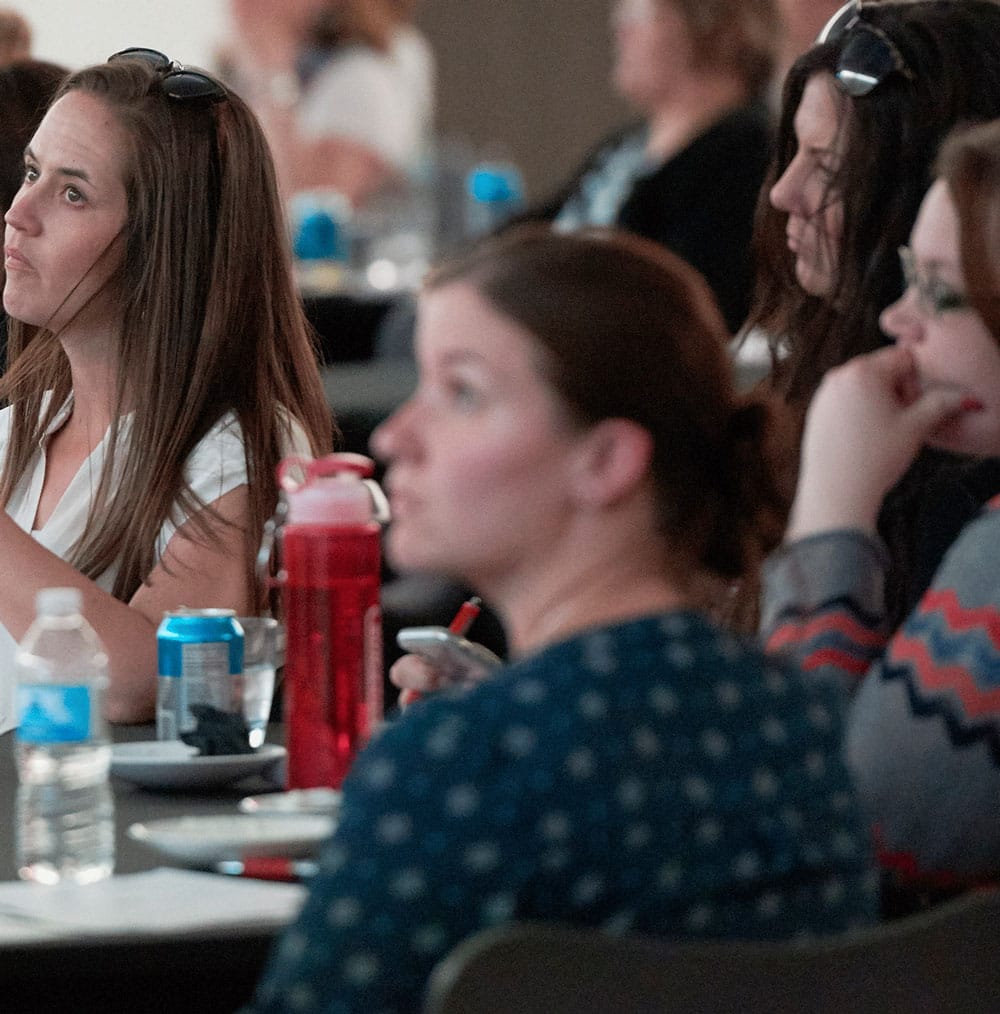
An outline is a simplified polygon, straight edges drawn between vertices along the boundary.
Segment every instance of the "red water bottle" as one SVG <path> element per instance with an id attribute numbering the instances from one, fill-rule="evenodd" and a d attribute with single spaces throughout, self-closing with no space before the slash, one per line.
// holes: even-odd
<path id="1" fill-rule="evenodd" d="M 358 454 L 335 454 L 314 460 L 288 458 L 279 465 L 278 479 L 285 496 L 286 514 L 278 532 L 284 621 L 286 628 L 284 709 L 287 751 L 287 784 L 288 788 L 339 787 L 358 751 L 364 746 L 382 716 L 383 680 L 380 593 L 380 523 L 388 516 L 384 496 L 371 478 L 375 463 Z"/>

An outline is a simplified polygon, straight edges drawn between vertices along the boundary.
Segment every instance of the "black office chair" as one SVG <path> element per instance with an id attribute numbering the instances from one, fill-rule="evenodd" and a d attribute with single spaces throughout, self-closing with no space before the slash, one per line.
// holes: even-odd
<path id="1" fill-rule="evenodd" d="M 680 942 L 638 937 L 613 938 L 594 930 L 531 923 L 515 924 L 481 932 L 460 944 L 436 966 L 428 986 L 423 1014 L 712 1014 L 986 1014 L 1000 1010 L 1000 891 L 968 895 L 925 912 L 854 933 L 805 941 L 766 943 L 736 942 Z"/>

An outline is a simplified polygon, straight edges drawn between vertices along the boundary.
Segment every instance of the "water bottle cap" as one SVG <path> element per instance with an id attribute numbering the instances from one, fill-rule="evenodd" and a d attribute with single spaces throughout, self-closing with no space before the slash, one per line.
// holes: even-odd
<path id="1" fill-rule="evenodd" d="M 300 489 L 311 484 L 317 478 L 330 477 L 346 473 L 350 473 L 362 478 L 370 478 L 374 473 L 374 461 L 366 456 L 349 452 L 328 454 L 316 460 L 299 456 L 291 456 L 282 460 L 277 467 L 277 478 L 279 486 L 287 493 L 295 493 Z"/>
<path id="2" fill-rule="evenodd" d="M 278 466 L 278 481 L 287 498 L 289 523 L 322 524 L 326 523 L 347 524 L 366 524 L 374 519 L 374 507 L 369 487 L 362 480 L 370 477 L 374 471 L 374 462 L 365 456 L 351 453 L 340 453 L 314 459 L 294 457 L 284 459 Z"/>
<path id="3" fill-rule="evenodd" d="M 335 219 L 324 210 L 316 210 L 303 217 L 294 240 L 294 253 L 297 258 L 304 260 L 310 260 L 334 258 L 338 256 L 340 248 L 339 228 Z"/>
<path id="4" fill-rule="evenodd" d="M 57 587 L 41 589 L 36 596 L 36 610 L 38 615 L 59 616 L 69 615 L 80 612 L 83 599 L 81 591 L 76 588 Z"/>
<path id="5" fill-rule="evenodd" d="M 351 211 L 351 206 L 345 197 L 336 190 L 325 188 L 320 190 L 301 191 L 293 195 L 289 202 L 289 216 L 292 223 L 293 239 L 293 252 L 298 261 L 343 260 L 348 254 Z"/>
<path id="6" fill-rule="evenodd" d="M 482 165 L 471 171 L 468 180 L 468 188 L 470 193 L 476 200 L 489 203 L 520 201 L 523 189 L 518 171 L 513 166 L 493 165 Z"/>

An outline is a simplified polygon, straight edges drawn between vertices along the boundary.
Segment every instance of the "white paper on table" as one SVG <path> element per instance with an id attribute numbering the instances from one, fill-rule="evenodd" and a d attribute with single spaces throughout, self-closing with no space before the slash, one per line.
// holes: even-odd
<path id="1" fill-rule="evenodd" d="M 0 944 L 69 938 L 75 941 L 114 936 L 161 936 L 227 929 L 278 929 L 295 917 L 304 900 L 306 889 L 302 884 L 278 883 L 170 868 L 159 868 L 148 872 L 114 876 L 93 885 L 58 884 L 52 887 L 25 882 L 0 883 Z"/>

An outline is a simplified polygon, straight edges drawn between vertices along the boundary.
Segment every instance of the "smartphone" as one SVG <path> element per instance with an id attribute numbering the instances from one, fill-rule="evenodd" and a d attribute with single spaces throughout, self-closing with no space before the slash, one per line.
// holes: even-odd
<path id="1" fill-rule="evenodd" d="M 502 660 L 486 647 L 454 633 L 442 626 L 403 627 L 397 634 L 397 643 L 404 652 L 418 655 L 428 661 L 446 682 L 461 684 L 479 683 L 494 669 L 502 664 Z"/>

